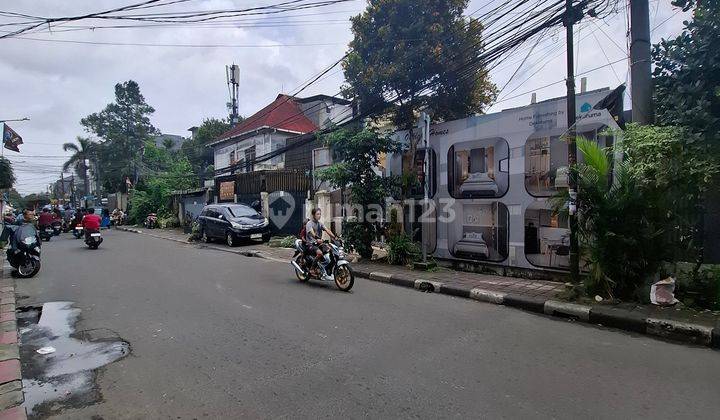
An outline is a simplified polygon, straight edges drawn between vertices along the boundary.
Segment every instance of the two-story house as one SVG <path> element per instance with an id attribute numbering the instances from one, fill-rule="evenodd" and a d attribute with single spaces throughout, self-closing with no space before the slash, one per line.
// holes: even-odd
<path id="1" fill-rule="evenodd" d="M 218 176 L 241 172 L 249 172 L 261 170 L 294 169 L 313 169 L 313 150 L 321 146 L 318 141 L 314 141 L 299 148 L 258 163 L 252 163 L 256 158 L 285 147 L 301 135 L 314 132 L 330 125 L 340 123 L 352 117 L 352 109 L 349 101 L 340 98 L 324 95 L 317 95 L 306 98 L 301 98 L 280 94 L 273 102 L 223 134 L 214 142 L 208 145 L 214 149 L 214 166 Z"/>

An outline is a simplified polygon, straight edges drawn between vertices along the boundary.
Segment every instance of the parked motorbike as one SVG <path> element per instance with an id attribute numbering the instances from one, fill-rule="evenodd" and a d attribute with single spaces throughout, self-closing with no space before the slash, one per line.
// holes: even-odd
<path id="1" fill-rule="evenodd" d="M 146 218 L 144 222 L 144 224 L 145 228 L 150 229 L 154 229 L 157 225 L 157 215 L 154 213 L 150 213 Z"/>
<path id="2" fill-rule="evenodd" d="M 75 226 L 73 230 L 73 237 L 74 235 L 76 239 L 80 239 L 83 236 L 84 232 L 84 227 L 80 224 L 79 224 Z"/>
<path id="3" fill-rule="evenodd" d="M 20 226 L 6 225 L 2 235 L 3 238 L 9 238 L 10 245 L 7 251 L 7 259 L 10 265 L 17 271 L 17 275 L 22 278 L 27 278 L 32 277 L 37 274 L 40 269 L 40 259 L 41 243 L 38 237 L 38 231 L 30 224 L 25 224 Z"/>
<path id="4" fill-rule="evenodd" d="M 53 221 L 51 225 L 53 231 L 53 235 L 56 236 L 60 235 L 61 232 L 62 234 L 62 221 L 58 220 L 54 221 Z"/>
<path id="5" fill-rule="evenodd" d="M 100 231 L 88 231 L 85 235 L 85 242 L 89 249 L 97 249 L 103 241 L 102 235 L 101 235 Z"/>
<path id="6" fill-rule="evenodd" d="M 343 243 L 341 239 L 337 239 L 332 241 L 325 241 L 328 251 L 324 256 L 327 263 L 325 268 L 329 278 L 326 280 L 334 282 L 337 288 L 343 291 L 348 291 L 354 286 L 354 273 L 349 263 L 346 259 Z M 296 277 L 302 282 L 306 282 L 311 278 L 320 279 L 322 280 L 319 267 L 313 267 L 314 255 L 306 255 L 307 251 L 305 245 L 301 239 L 295 240 L 295 252 L 291 264 L 295 270 Z"/>
<path id="7" fill-rule="evenodd" d="M 41 240 L 48 241 L 54 236 L 54 230 L 52 226 L 50 225 L 42 225 L 40 226 L 39 227 L 39 236 Z"/>

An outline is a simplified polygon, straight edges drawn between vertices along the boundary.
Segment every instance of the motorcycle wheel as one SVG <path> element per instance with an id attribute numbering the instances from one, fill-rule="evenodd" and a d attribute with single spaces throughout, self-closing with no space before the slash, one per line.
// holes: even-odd
<path id="1" fill-rule="evenodd" d="M 353 287 L 354 283 L 354 273 L 351 267 L 347 264 L 336 267 L 334 275 L 334 280 L 336 285 L 341 291 L 348 292 Z"/>
<path id="2" fill-rule="evenodd" d="M 41 266 L 40 261 L 30 258 L 24 263 L 26 264 L 19 265 L 17 269 L 18 277 L 23 278 L 29 278 L 35 276 L 39 271 Z"/>
<path id="3" fill-rule="evenodd" d="M 296 276 L 300 282 L 307 282 L 309 278 L 309 276 L 307 272 L 303 272 L 296 269 L 295 268 L 295 272 Z M 303 257 L 301 253 L 295 260 L 298 265 L 301 265 Z"/>

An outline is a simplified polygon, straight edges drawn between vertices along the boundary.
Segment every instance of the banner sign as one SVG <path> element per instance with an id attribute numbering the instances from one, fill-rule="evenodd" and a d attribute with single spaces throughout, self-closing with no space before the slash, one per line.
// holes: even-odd
<path id="1" fill-rule="evenodd" d="M 234 200 L 235 188 L 235 181 L 225 181 L 219 183 L 219 199 L 222 201 L 230 200 Z"/>

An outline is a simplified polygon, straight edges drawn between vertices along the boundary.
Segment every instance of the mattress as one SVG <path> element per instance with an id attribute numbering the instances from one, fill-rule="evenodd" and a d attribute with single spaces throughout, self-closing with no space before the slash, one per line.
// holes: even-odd
<path id="1" fill-rule="evenodd" d="M 470 173 L 468 177 L 461 185 L 459 189 L 460 193 L 470 195 L 474 194 L 483 195 L 496 195 L 498 192 L 498 187 L 495 181 L 489 177 L 487 173 Z"/>
<path id="2" fill-rule="evenodd" d="M 473 254 L 471 256 L 487 258 L 489 255 L 489 250 L 483 238 L 481 233 L 466 233 L 462 239 L 455 243 L 454 248 L 454 254 Z"/>

